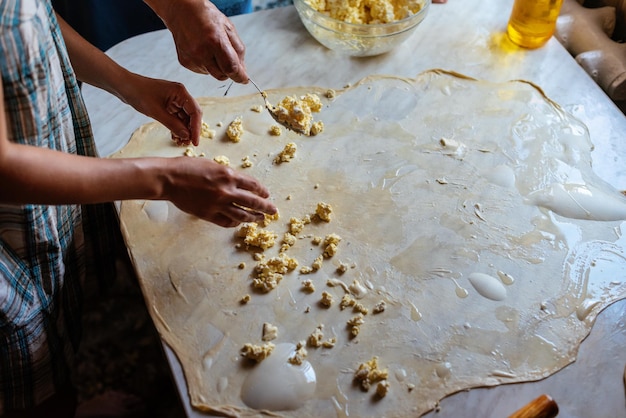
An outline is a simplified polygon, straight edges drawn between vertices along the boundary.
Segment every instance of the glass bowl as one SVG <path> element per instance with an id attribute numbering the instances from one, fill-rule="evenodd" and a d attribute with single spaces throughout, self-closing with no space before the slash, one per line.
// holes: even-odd
<path id="1" fill-rule="evenodd" d="M 385 23 L 376 23 L 366 24 L 350 23 L 333 18 L 326 14 L 318 11 L 307 4 L 305 0 L 292 0 L 300 18 L 308 32 L 319 42 L 328 48 L 349 56 L 360 57 L 379 55 L 388 52 L 406 40 L 423 20 L 426 16 L 430 5 L 430 0 L 411 0 L 408 2 L 421 5 L 419 11 L 412 15 L 401 20 Z"/>

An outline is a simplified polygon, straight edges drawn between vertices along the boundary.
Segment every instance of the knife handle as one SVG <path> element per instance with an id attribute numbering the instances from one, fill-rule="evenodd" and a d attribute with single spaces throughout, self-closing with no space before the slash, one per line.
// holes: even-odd
<path id="1" fill-rule="evenodd" d="M 552 418 L 558 416 L 559 409 L 557 404 L 549 395 L 543 394 L 509 416 L 509 418 Z"/>

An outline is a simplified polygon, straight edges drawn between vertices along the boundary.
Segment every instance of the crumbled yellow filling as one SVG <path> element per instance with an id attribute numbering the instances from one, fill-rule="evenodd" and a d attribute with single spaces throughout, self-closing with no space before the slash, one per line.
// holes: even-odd
<path id="1" fill-rule="evenodd" d="M 377 385 L 376 392 L 376 396 L 380 398 L 381 398 L 385 397 L 389 390 L 390 385 L 388 380 L 381 380 Z"/>
<path id="2" fill-rule="evenodd" d="M 321 121 L 317 121 L 313 123 L 312 124 L 310 130 L 310 135 L 313 136 L 317 135 L 323 132 L 324 130 L 324 123 Z"/>
<path id="3" fill-rule="evenodd" d="M 282 134 L 282 130 L 280 126 L 276 125 L 272 125 L 269 130 L 270 135 L 275 136 L 279 136 Z"/>
<path id="4" fill-rule="evenodd" d="M 211 129 L 209 124 L 203 121 L 201 125 L 201 136 L 207 138 L 212 139 L 216 136 L 216 131 Z"/>
<path id="5" fill-rule="evenodd" d="M 322 347 L 325 348 L 332 348 L 334 347 L 336 343 L 336 338 L 334 337 L 329 338 L 329 339 L 322 342 Z"/>
<path id="6" fill-rule="evenodd" d="M 242 158 L 241 168 L 247 168 L 252 167 L 253 163 L 250 159 L 249 156 L 246 156 Z"/>
<path id="7" fill-rule="evenodd" d="M 294 355 L 288 358 L 288 362 L 291 364 L 296 365 L 300 365 L 303 363 L 305 358 L 307 357 L 308 353 L 305 346 L 305 342 L 301 341 L 296 345 L 296 349 Z"/>
<path id="8" fill-rule="evenodd" d="M 338 245 L 341 240 L 340 236 L 336 234 L 330 234 L 325 237 L 323 244 L 324 249 L 323 252 L 323 256 L 326 258 L 330 258 L 334 256 L 337 252 Z"/>
<path id="9" fill-rule="evenodd" d="M 359 314 L 352 318 L 347 321 L 347 324 L 349 328 L 351 337 L 357 337 L 360 332 L 360 326 L 364 324 L 364 319 L 363 315 L 359 313 Z"/>
<path id="10" fill-rule="evenodd" d="M 336 272 L 339 274 L 344 274 L 348 269 L 348 265 L 344 263 L 340 263 L 338 267 L 337 265 Z"/>
<path id="11" fill-rule="evenodd" d="M 188 146 L 185 150 L 183 154 L 188 157 L 197 157 L 199 156 L 196 152 L 194 147 L 190 146 Z"/>
<path id="12" fill-rule="evenodd" d="M 288 162 L 292 160 L 295 156 L 295 155 L 297 148 L 296 144 L 292 142 L 291 142 L 287 144 L 286 144 L 282 151 L 275 157 L 274 162 L 275 164 L 279 164 L 284 162 Z"/>
<path id="13" fill-rule="evenodd" d="M 362 304 L 358 302 L 353 306 L 353 310 L 356 312 L 358 312 L 364 315 L 367 315 L 369 311 L 369 309 L 367 308 Z"/>
<path id="14" fill-rule="evenodd" d="M 311 267 L 313 270 L 314 271 L 320 270 L 323 264 L 323 256 L 318 256 L 313 262 L 311 266 Z"/>
<path id="15" fill-rule="evenodd" d="M 249 222 L 241 225 L 237 232 L 237 236 L 244 239 L 246 245 L 258 247 L 264 250 L 273 246 L 278 235 L 270 231 L 259 229 L 257 223 L 253 222 Z"/>
<path id="16" fill-rule="evenodd" d="M 291 217 L 289 223 L 289 231 L 292 235 L 296 235 L 301 232 L 304 227 L 305 224 L 304 220 L 299 219 L 295 217 Z"/>
<path id="17" fill-rule="evenodd" d="M 333 295 L 327 292 L 323 292 L 320 300 L 320 304 L 325 307 L 330 307 L 332 304 L 334 300 Z"/>
<path id="18" fill-rule="evenodd" d="M 275 221 L 279 219 L 280 218 L 280 214 L 279 211 L 277 211 L 273 214 L 264 214 L 264 220 L 262 221 L 262 225 L 265 227 L 269 225 L 270 223 Z"/>
<path id="19" fill-rule="evenodd" d="M 223 155 L 219 155 L 221 156 L 216 156 L 212 159 L 217 163 L 226 166 L 230 166 L 230 162 L 229 158 Z"/>
<path id="20" fill-rule="evenodd" d="M 319 202 L 317 205 L 315 214 L 322 220 L 326 222 L 330 222 L 331 218 L 332 209 L 331 205 L 328 204 L 323 202 Z"/>
<path id="21" fill-rule="evenodd" d="M 312 293 L 315 291 L 315 287 L 312 281 L 310 280 L 306 280 L 302 282 L 302 290 L 308 293 Z"/>
<path id="22" fill-rule="evenodd" d="M 378 357 L 374 356 L 372 359 L 365 363 L 361 363 L 356 371 L 354 376 L 354 380 L 360 383 L 362 389 L 366 391 L 370 388 L 373 383 L 384 381 L 388 379 L 388 373 L 387 369 L 379 369 L 378 361 Z"/>
<path id="23" fill-rule="evenodd" d="M 312 113 L 321 111 L 322 104 L 319 97 L 315 94 L 309 93 L 299 98 L 295 96 L 287 96 L 273 108 L 273 113 L 277 116 L 279 122 L 295 130 L 300 131 L 307 135 L 310 134 L 313 121 Z"/>
<path id="24" fill-rule="evenodd" d="M 375 305 L 373 309 L 373 313 L 376 314 L 384 312 L 386 308 L 386 304 L 384 300 L 381 300 Z"/>
<path id="25" fill-rule="evenodd" d="M 242 347 L 241 351 L 241 355 L 251 360 L 261 361 L 269 356 L 275 347 L 274 343 L 269 342 L 261 345 L 256 345 L 247 343 Z"/>
<path id="26" fill-rule="evenodd" d="M 307 342 L 310 347 L 315 347 L 332 348 L 336 343 L 336 338 L 334 337 L 324 340 L 323 328 L 323 324 L 321 324 L 308 336 Z"/>
<path id="27" fill-rule="evenodd" d="M 299 265 L 296 259 L 287 256 L 284 253 L 277 257 L 273 257 L 267 260 L 259 262 L 255 268 L 256 277 L 253 278 L 253 287 L 264 292 L 268 292 L 276 287 L 286 273 L 295 269 Z"/>
<path id="28" fill-rule="evenodd" d="M 350 294 L 345 294 L 342 298 L 342 299 L 339 306 L 341 310 L 343 310 L 349 307 L 354 307 L 357 302 L 356 301 Z"/>
<path id="29" fill-rule="evenodd" d="M 244 132 L 243 124 L 241 116 L 238 116 L 230 123 L 226 130 L 226 134 L 231 141 L 236 143 L 240 142 Z"/>
<path id="30" fill-rule="evenodd" d="M 317 0 L 305 0 L 306 3 L 314 9 L 336 19 L 350 23 L 365 24 L 371 24 L 388 23 L 400 20 L 416 13 L 421 9 L 421 5 L 417 2 L 408 0 L 371 0 L 349 1 Z"/>
<path id="31" fill-rule="evenodd" d="M 309 336 L 307 340 L 309 346 L 314 347 L 320 347 L 322 344 L 322 340 L 323 342 L 324 335 L 322 331 L 323 327 L 323 325 L 319 325 Z"/>

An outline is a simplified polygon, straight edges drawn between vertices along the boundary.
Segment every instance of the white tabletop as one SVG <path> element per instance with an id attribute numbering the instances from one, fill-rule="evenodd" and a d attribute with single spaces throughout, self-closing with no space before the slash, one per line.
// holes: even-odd
<path id="1" fill-rule="evenodd" d="M 595 147 L 592 155 L 594 172 L 620 190 L 626 189 L 626 118 L 604 93 L 555 39 L 536 51 L 516 49 L 506 42 L 504 31 L 513 0 L 449 0 L 447 4 L 433 4 L 424 22 L 407 41 L 391 53 L 371 58 L 346 58 L 320 45 L 306 32 L 292 6 L 232 17 L 232 21 L 247 47 L 246 58 L 248 73 L 262 89 L 299 86 L 339 88 L 372 74 L 388 74 L 411 77 L 431 68 L 451 70 L 476 78 L 497 81 L 525 79 L 541 87 L 548 96 L 586 124 Z M 560 406 L 560 417 L 626 417 L 626 405 L 623 378 L 626 355 L 626 300 L 609 307 L 599 316 L 590 336 L 582 345 L 578 361 L 543 381 L 472 390 L 451 396 L 441 402 L 441 412 L 428 414 L 433 417 L 504 417 L 544 392 L 553 396 Z M 222 96 L 228 84 L 184 69 L 178 63 L 171 35 L 165 30 L 133 37 L 109 49 L 108 54 L 130 70 L 149 76 L 183 82 L 194 97 Z M 136 129 L 150 120 L 109 94 L 89 86 L 83 86 L 83 92 L 91 117 L 98 150 L 102 156 L 107 156 L 122 148 Z M 170 364 L 188 416 L 206 416 L 191 409 L 186 393 L 185 381 L 175 356 L 166 348 Z M 229 90 L 230 97 L 255 93 L 253 85 L 236 85 Z"/>

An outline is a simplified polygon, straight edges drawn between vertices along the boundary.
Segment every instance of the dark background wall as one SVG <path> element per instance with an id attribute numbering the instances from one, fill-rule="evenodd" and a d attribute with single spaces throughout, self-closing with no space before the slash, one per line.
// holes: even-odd
<path id="1" fill-rule="evenodd" d="M 128 38 L 143 33 L 166 28 L 160 18 L 141 0 L 52 0 L 54 8 L 70 25 L 89 41 L 103 51 Z M 252 0 L 213 0 L 212 2 L 227 16 L 252 12 Z"/>
<path id="2" fill-rule="evenodd" d="M 105 50 L 127 38 L 146 32 L 166 28 L 159 17 L 141 0 L 52 0 L 55 9 L 65 20 L 85 38 L 100 49 Z"/>

